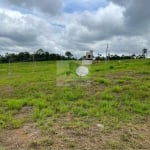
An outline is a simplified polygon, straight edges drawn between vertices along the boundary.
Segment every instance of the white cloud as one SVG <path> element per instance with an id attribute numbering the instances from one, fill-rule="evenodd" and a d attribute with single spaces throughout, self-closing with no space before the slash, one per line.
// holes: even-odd
<path id="1" fill-rule="evenodd" d="M 106 44 L 109 43 L 110 48 L 113 53 L 139 53 L 141 48 L 145 47 L 149 48 L 149 43 L 150 31 L 149 27 L 150 23 L 150 10 L 148 9 L 150 2 L 147 0 L 144 3 L 139 0 L 109 0 L 109 4 L 106 0 L 101 1 L 101 4 L 98 0 L 94 1 L 86 0 L 82 1 L 64 0 L 47 0 L 43 1 L 35 0 L 6 0 L 2 0 L 2 4 L 4 4 L 0 6 L 0 53 L 4 53 L 4 51 L 14 51 L 14 52 L 27 50 L 30 51 L 34 51 L 40 48 L 47 50 L 52 51 L 63 53 L 68 50 L 77 55 L 81 55 L 78 53 L 85 53 L 81 51 L 83 51 L 91 49 L 95 50 L 95 53 L 103 53 L 106 48 Z M 63 5 L 65 9 L 65 7 L 68 5 L 74 11 L 70 13 L 65 10 L 63 11 Z M 30 13 L 25 13 L 23 9 L 30 10 Z M 84 8 L 78 11 L 78 8 L 74 8 L 77 7 Z M 76 4 L 75 6 L 69 4 Z"/>
<path id="2" fill-rule="evenodd" d="M 52 40 L 56 39 L 55 37 L 59 32 L 59 30 L 57 29 L 45 20 L 32 15 L 27 14 L 29 15 L 22 14 L 16 11 L 13 11 L 5 9 L 0 9 L 0 17 L 1 21 L 0 28 L 0 42 L 3 43 L 3 47 L 1 44 L 0 50 L 4 50 L 4 46 L 6 51 L 9 50 L 9 51 L 16 48 L 16 50 L 17 52 L 17 49 L 28 50 L 35 50 L 41 47 L 48 48 L 48 46 L 51 51 L 53 49 L 55 42 Z M 8 47 L 7 45 L 8 43 Z"/>
<path id="3" fill-rule="evenodd" d="M 93 12 L 85 11 L 82 13 L 67 14 L 63 16 L 63 22 L 66 26 L 63 33 L 61 38 L 63 39 L 61 44 L 68 48 L 69 49 L 77 50 L 77 49 L 81 51 L 84 50 L 93 49 L 97 49 L 101 48 L 96 45 L 100 45 L 99 43 L 107 40 L 109 41 L 113 36 L 117 36 L 123 33 L 124 31 L 123 8 L 120 7 L 113 4 L 111 4 L 107 7 L 102 9 L 99 9 Z M 106 43 L 105 41 L 105 47 L 106 45 L 107 41 Z"/>

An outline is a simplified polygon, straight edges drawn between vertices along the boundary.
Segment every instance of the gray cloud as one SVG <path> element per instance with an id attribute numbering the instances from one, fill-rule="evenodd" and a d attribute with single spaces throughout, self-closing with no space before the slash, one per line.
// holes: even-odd
<path id="1" fill-rule="evenodd" d="M 131 1 L 133 0 L 107 0 L 110 1 L 116 4 L 124 6 L 128 5 L 130 2 Z"/>
<path id="2" fill-rule="evenodd" d="M 121 35 L 124 31 L 123 9 L 115 5 L 111 4 L 106 8 L 100 9 L 94 12 L 85 12 L 81 14 L 75 14 L 69 17 L 73 17 L 74 20 L 71 20 L 71 18 L 68 18 L 69 21 L 70 19 L 72 23 L 70 25 L 68 21 L 66 24 L 67 24 L 65 31 L 65 34 L 67 35 L 66 39 L 67 38 L 73 41 L 87 44 L 88 43 L 92 43 L 109 39 L 114 36 L 116 36 Z"/>
<path id="3" fill-rule="evenodd" d="M 149 27 L 150 23 L 150 11 L 149 7 L 150 5 L 150 1 L 148 0 L 143 0 L 145 1 L 139 0 L 109 0 L 116 4 L 120 5 L 125 8 L 125 10 L 123 14 L 125 18 L 126 27 L 128 31 L 127 33 L 133 35 L 131 34 L 136 35 L 145 34 L 145 33 L 150 31 Z"/>
<path id="4" fill-rule="evenodd" d="M 8 38 L 18 43 L 26 43 L 26 44 L 30 43 L 34 43 L 35 40 L 38 33 L 36 29 L 39 25 L 35 23 L 35 19 L 33 18 L 32 18 L 32 22 L 29 21 L 31 21 L 31 17 L 29 15 L 28 17 L 26 16 L 21 15 L 18 13 L 11 14 L 1 11 L 3 12 L 0 12 L 1 23 L 0 26 L 0 37 Z M 36 23 L 38 23 L 38 21 L 37 20 Z"/>
<path id="5" fill-rule="evenodd" d="M 21 51 L 24 50 L 35 50 L 39 48 L 45 48 L 51 50 L 53 49 L 54 51 L 55 44 L 53 41 L 59 32 L 59 30 L 55 27 L 54 27 L 49 23 L 43 19 L 37 17 L 32 15 L 25 15 L 18 12 L 4 9 L 0 9 L 0 21 L 1 19 L 0 28 L 0 51 L 4 51 L 4 49 L 10 51 L 13 49 L 17 49 L 15 51 L 20 49 Z"/>
<path id="6" fill-rule="evenodd" d="M 130 54 L 135 53 L 140 53 L 142 48 L 145 47 L 149 48 L 148 39 L 149 32 L 149 28 L 148 27 L 149 23 L 147 21 L 147 25 L 142 26 L 142 23 L 140 26 L 138 20 L 137 23 L 134 22 L 136 18 L 135 18 L 134 14 L 130 14 L 129 11 L 133 7 L 131 1 L 127 0 L 125 1 L 119 1 L 119 4 L 116 0 L 115 4 L 109 3 L 110 4 L 106 7 L 93 12 L 86 11 L 81 13 L 76 13 L 62 17 L 64 21 L 60 20 L 65 24 L 66 24 L 66 28 L 63 35 L 62 36 L 62 40 L 61 44 L 69 49 L 73 49 L 74 50 L 78 49 L 80 50 L 93 49 L 98 50 L 99 48 L 100 52 L 101 52 L 105 51 L 106 45 L 108 42 L 110 44 L 110 48 L 113 53 L 126 53 Z M 142 8 L 140 8 L 140 13 L 142 13 Z M 149 17 L 145 16 L 144 20 Z M 135 9 L 137 9 L 135 4 Z M 143 8 L 144 10 L 144 5 Z M 130 5 L 130 9 L 129 8 Z"/>
<path id="7" fill-rule="evenodd" d="M 147 27 L 147 23 L 148 25 L 150 22 L 150 11 L 149 7 L 150 5 L 150 1 L 148 0 L 144 0 L 144 2 L 140 0 L 133 0 L 129 3 L 130 4 L 126 6 L 126 10 L 124 14 L 126 18 L 128 23 L 131 25 L 135 26 L 136 27 Z"/>
<path id="8" fill-rule="evenodd" d="M 53 15 L 61 12 L 63 7 L 63 1 L 61 0 L 43 0 L 45 1 L 39 0 L 7 0 L 9 3 L 15 6 L 16 6 L 24 8 L 33 10 L 38 11 L 39 11 L 49 14 Z"/>
<path id="9" fill-rule="evenodd" d="M 150 48 L 150 43 L 148 39 L 150 38 L 150 31 L 149 27 L 150 23 L 150 11 L 148 8 L 150 3 L 149 0 L 145 0 L 142 4 L 142 0 L 110 0 L 107 6 L 103 7 L 99 7 L 99 9 L 76 12 L 72 13 L 62 12 L 63 2 L 62 0 L 46 0 L 42 1 L 36 0 L 6 0 L 9 1 L 9 7 L 0 8 L 0 18 L 1 22 L 0 27 L 0 51 L 4 52 L 4 49 L 10 51 L 14 50 L 18 51 L 29 50 L 37 50 L 38 48 L 42 48 L 46 50 L 58 52 L 63 53 L 69 49 L 74 54 L 80 55 L 79 53 L 84 54 L 84 51 L 91 49 L 95 50 L 95 53 L 104 53 L 106 48 L 106 44 L 109 43 L 109 46 L 112 53 L 139 53 L 143 47 Z M 22 8 L 31 10 L 31 14 L 24 13 Z M 15 6 L 16 11 L 12 10 L 12 6 Z M 6 4 L 4 0 L 2 4 Z M 43 15 L 38 15 L 42 12 Z M 59 15 L 55 15 L 60 12 L 61 12 Z M 45 14 L 52 14 L 48 15 Z"/>

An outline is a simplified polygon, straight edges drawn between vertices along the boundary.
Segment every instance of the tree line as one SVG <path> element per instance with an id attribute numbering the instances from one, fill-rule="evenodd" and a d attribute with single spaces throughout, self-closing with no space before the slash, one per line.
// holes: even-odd
<path id="1" fill-rule="evenodd" d="M 107 55 L 107 60 L 118 60 L 131 59 L 142 59 L 146 57 L 143 55 L 134 55 L 136 54 L 128 55 L 122 55 L 120 56 L 116 54 L 108 56 Z M 96 57 L 95 56 L 95 60 L 106 60 L 106 57 L 105 57 L 101 55 L 100 55 Z"/>
<path id="2" fill-rule="evenodd" d="M 3 56 L 4 55 L 0 55 L 0 63 L 18 62 L 24 62 L 37 61 L 41 61 L 58 60 L 77 60 L 77 57 L 76 59 L 70 51 L 68 51 L 64 54 L 66 55 L 62 55 L 54 53 L 50 53 L 46 51 L 42 50 L 44 49 L 40 49 L 35 52 L 36 53 L 31 54 L 28 52 L 21 52 L 17 54 L 13 53 L 9 54 L 7 53 Z M 125 55 L 119 56 L 116 54 L 112 55 L 109 55 L 107 59 L 111 60 L 115 60 L 130 59 L 140 59 L 145 58 L 145 57 L 144 53 L 143 55 L 134 55 L 136 54 L 128 55 L 129 56 Z M 97 54 L 99 55 L 93 58 L 96 60 L 106 60 L 106 57 L 105 57 L 100 54 Z M 80 58 L 78 59 L 81 60 L 85 58 L 85 56 L 84 56 Z"/>
<path id="3" fill-rule="evenodd" d="M 13 53 L 9 54 L 7 52 L 4 56 L 0 55 L 0 61 L 1 63 L 16 62 L 24 62 L 37 61 L 41 61 L 56 60 L 73 60 L 75 59 L 71 53 L 72 52 L 67 51 L 65 54 L 65 56 L 58 54 L 54 53 L 50 53 L 41 49 L 38 50 L 33 54 L 28 53 L 30 52 L 21 52 L 17 54 Z"/>

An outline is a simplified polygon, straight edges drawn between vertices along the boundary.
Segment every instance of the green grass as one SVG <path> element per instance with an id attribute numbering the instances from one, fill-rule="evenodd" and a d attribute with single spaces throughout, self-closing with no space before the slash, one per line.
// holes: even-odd
<path id="1" fill-rule="evenodd" d="M 94 80 L 96 81 L 96 82 L 100 84 L 109 85 L 110 83 L 111 82 L 107 79 L 103 78 L 98 78 Z"/>
<path id="2" fill-rule="evenodd" d="M 0 150 L 7 150 L 3 147 L 0 147 Z"/>
<path id="3" fill-rule="evenodd" d="M 108 62 L 110 63 L 101 62 L 97 64 L 92 64 L 89 68 L 90 72 L 88 76 L 81 78 L 76 75 L 75 70 L 81 64 L 77 61 L 52 62 L 54 61 L 46 62 L 37 62 L 33 71 L 32 63 L 17 63 L 11 64 L 11 74 L 8 74 L 8 64 L 0 64 L 0 128 L 17 128 L 28 122 L 35 122 L 42 128 L 51 117 L 51 122 L 58 120 L 68 114 L 69 114 L 74 118 L 78 118 L 77 122 L 72 120 L 68 125 L 73 126 L 72 123 L 76 126 L 85 126 L 86 122 L 89 126 L 89 120 L 94 119 L 96 123 L 99 120 L 108 126 L 115 127 L 116 123 L 118 124 L 134 122 L 140 122 L 147 118 L 150 113 L 150 76 L 150 60 L 127 60 L 120 63 L 117 61 Z M 23 113 L 22 110 L 25 107 L 31 107 L 32 109 L 30 119 L 25 119 L 29 117 L 27 116 L 21 119 L 16 118 L 16 114 Z M 62 86 L 56 86 L 59 81 L 63 82 Z M 89 81 L 90 85 L 83 84 Z M 80 86 L 81 81 L 84 86 Z M 91 125 L 95 122 L 91 121 Z"/>

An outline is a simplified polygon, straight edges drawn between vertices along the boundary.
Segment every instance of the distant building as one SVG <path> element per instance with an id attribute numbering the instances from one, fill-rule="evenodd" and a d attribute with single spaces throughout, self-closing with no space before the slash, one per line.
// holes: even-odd
<path id="1" fill-rule="evenodd" d="M 88 51 L 90 52 L 86 52 L 86 60 L 93 60 L 93 50 Z"/>
<path id="2" fill-rule="evenodd" d="M 88 52 L 86 52 L 86 56 L 84 57 L 82 61 L 82 65 L 89 65 L 93 63 L 93 51 L 91 50 Z"/>

